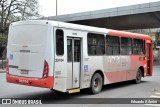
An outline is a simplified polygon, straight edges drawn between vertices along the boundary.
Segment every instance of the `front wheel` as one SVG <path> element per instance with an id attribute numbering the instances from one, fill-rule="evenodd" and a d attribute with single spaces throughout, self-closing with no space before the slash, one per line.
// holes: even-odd
<path id="1" fill-rule="evenodd" d="M 91 83 L 91 87 L 90 85 L 91 91 L 93 94 L 96 94 L 100 92 L 102 88 L 102 83 L 103 85 L 102 80 L 103 82 L 102 77 L 99 73 L 95 73 L 92 78 Z"/>
<path id="2" fill-rule="evenodd" d="M 136 79 L 133 81 L 137 84 L 139 84 L 141 82 L 142 74 L 141 70 L 139 68 L 136 75 Z"/>

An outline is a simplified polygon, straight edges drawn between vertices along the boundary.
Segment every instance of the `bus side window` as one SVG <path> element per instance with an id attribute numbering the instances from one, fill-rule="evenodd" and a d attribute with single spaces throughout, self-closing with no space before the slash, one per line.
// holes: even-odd
<path id="1" fill-rule="evenodd" d="M 145 40 L 143 40 L 143 51 L 142 49 L 144 56 L 146 53 L 145 42 Z"/>
<path id="2" fill-rule="evenodd" d="M 124 55 L 131 55 L 132 53 L 132 39 L 130 38 L 125 37 L 121 37 L 121 54 Z"/>
<path id="3" fill-rule="evenodd" d="M 63 55 L 64 53 L 64 34 L 63 30 L 59 29 L 57 29 L 56 32 L 56 54 L 59 55 Z"/>
<path id="4" fill-rule="evenodd" d="M 98 34 L 88 33 L 87 37 L 88 45 L 88 55 L 104 55 L 105 51 L 105 42 L 104 35 L 100 34 Z"/>
<path id="5" fill-rule="evenodd" d="M 119 55 L 120 53 L 120 41 L 118 36 L 113 36 L 107 35 L 106 38 L 106 55 Z"/>
<path id="6" fill-rule="evenodd" d="M 144 42 L 143 44 L 144 41 L 140 39 L 133 39 L 133 54 L 136 55 L 142 55 L 146 52 L 143 51 L 145 51 L 144 46 Z"/>

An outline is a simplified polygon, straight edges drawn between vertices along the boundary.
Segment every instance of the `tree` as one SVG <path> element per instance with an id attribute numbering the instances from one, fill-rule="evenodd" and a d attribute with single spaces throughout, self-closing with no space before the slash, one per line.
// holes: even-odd
<path id="1" fill-rule="evenodd" d="M 10 23 L 14 21 L 21 20 L 23 20 L 35 18 L 40 16 L 38 12 L 38 6 L 39 8 L 38 1 L 39 0 L 0 0 L 0 33 L 5 33 L 3 32 L 7 31 L 8 27 L 8 23 Z"/>
<path id="2" fill-rule="evenodd" d="M 4 36 L 0 35 L 0 48 L 3 47 L 5 47 L 7 44 L 8 35 L 7 37 L 6 35 Z"/>

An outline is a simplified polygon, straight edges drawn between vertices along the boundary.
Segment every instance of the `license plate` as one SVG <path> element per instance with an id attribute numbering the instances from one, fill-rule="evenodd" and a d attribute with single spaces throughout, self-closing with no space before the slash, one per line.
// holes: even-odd
<path id="1" fill-rule="evenodd" d="M 18 81 L 19 83 L 28 84 L 29 84 L 29 81 L 28 80 L 20 79 Z"/>
<path id="2" fill-rule="evenodd" d="M 19 73 L 24 74 L 28 74 L 29 71 L 27 70 L 21 70 L 21 72 Z"/>

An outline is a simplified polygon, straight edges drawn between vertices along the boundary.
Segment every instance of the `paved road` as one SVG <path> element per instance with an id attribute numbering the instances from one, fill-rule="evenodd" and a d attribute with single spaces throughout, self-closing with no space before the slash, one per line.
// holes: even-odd
<path id="1" fill-rule="evenodd" d="M 101 93 L 96 95 L 91 95 L 87 93 L 85 92 L 87 91 L 82 91 L 81 93 L 71 94 L 66 94 L 58 92 L 51 91 L 49 90 L 44 88 L 32 87 L 20 85 L 9 83 L 6 82 L 4 73 L 0 73 L 0 98 L 51 98 L 54 100 L 50 100 L 47 102 L 53 102 L 56 97 L 57 98 L 63 98 L 63 100 L 55 100 L 59 102 L 59 103 L 63 103 L 66 101 L 72 100 L 75 98 L 152 98 L 159 97 L 160 99 L 160 66 L 154 66 L 154 72 L 152 77 L 147 77 L 143 79 L 141 84 L 133 84 L 131 81 L 127 82 L 118 83 L 104 86 L 103 89 Z M 89 104 L 82 104 L 80 105 L 76 105 L 78 107 L 96 107 L 98 106 L 97 105 Z M 115 105 L 111 104 L 113 105 L 108 105 L 106 106 L 108 107 L 120 106 L 121 107 L 136 106 L 138 105 Z M 53 105 L 58 107 L 65 106 L 71 107 L 71 106 L 75 107 L 75 105 L 55 105 Z M 141 107 L 146 106 L 151 107 L 156 105 L 142 105 L 144 104 L 138 106 L 141 106 Z M 102 105 L 98 105 L 99 106 L 103 106 L 103 107 L 107 105 L 100 104 Z M 52 105 L 46 105 L 49 106 L 54 106 Z"/>

